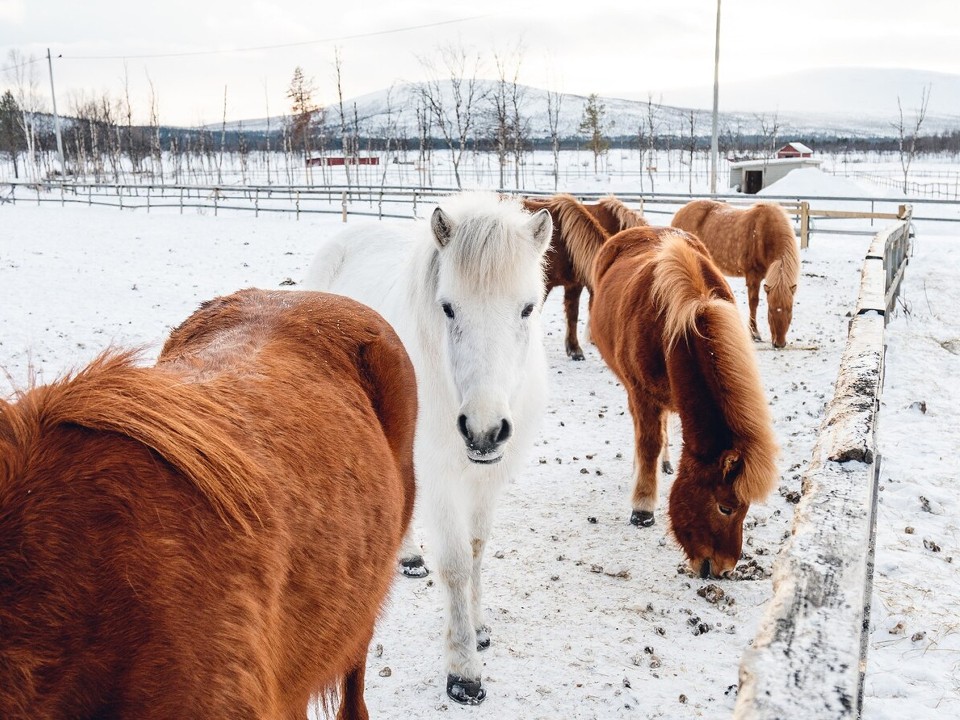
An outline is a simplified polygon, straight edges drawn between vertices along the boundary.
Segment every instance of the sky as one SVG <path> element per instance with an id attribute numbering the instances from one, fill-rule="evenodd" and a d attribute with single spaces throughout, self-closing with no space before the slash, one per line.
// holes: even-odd
<path id="1" fill-rule="evenodd" d="M 226 112 L 228 121 L 288 112 L 287 88 L 297 65 L 315 82 L 315 100 L 327 106 L 337 101 L 335 54 L 340 52 L 343 95 L 348 98 L 428 78 L 430 63 L 437 67 L 442 47 L 459 47 L 480 60 L 480 76 L 496 78 L 496 56 L 512 72 L 519 58 L 519 82 L 563 92 L 644 99 L 652 92 L 669 104 L 672 90 L 701 87 L 702 107 L 711 105 L 717 4 L 712 0 L 674 0 L 663 2 L 597 0 L 587 3 L 493 0 L 484 3 L 364 0 L 345 3 L 216 0 L 133 3 L 110 0 L 0 0 L 0 87 L 10 86 L 11 51 L 36 60 L 23 71 L 33 72 L 39 97 L 49 110 L 50 84 L 45 55 L 51 50 L 58 110 L 66 114 L 82 100 L 129 94 L 135 121 L 148 122 L 152 95 L 162 122 L 186 125 L 219 122 Z M 960 73 L 955 47 L 960 28 L 960 4 L 938 0 L 913 0 L 907 13 L 901 0 L 809 0 L 803 4 L 766 0 L 726 0 L 722 6 L 720 48 L 721 110 L 723 85 L 794 71 L 833 67 L 911 68 L 947 73 Z"/>

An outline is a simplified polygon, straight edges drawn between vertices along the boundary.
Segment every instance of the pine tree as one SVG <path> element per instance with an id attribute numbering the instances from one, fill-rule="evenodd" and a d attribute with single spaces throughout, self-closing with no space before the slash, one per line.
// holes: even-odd
<path id="1" fill-rule="evenodd" d="M 291 100 L 292 117 L 291 122 L 291 144 L 295 147 L 302 147 L 305 159 L 309 159 L 311 149 L 310 142 L 314 117 L 319 112 L 319 108 L 313 101 L 312 97 L 315 90 L 312 80 L 305 77 L 304 73 L 301 67 L 297 65 L 286 96 Z"/>
<path id="2" fill-rule="evenodd" d="M 9 154 L 13 163 L 15 178 L 19 178 L 18 161 L 18 155 L 25 148 L 26 142 L 19 120 L 21 110 L 11 91 L 7 90 L 0 98 L 0 152 L 5 152 Z"/>
<path id="3" fill-rule="evenodd" d="M 605 106 L 599 99 L 598 94 L 591 94 L 588 98 L 584 109 L 584 113 L 580 123 L 579 130 L 588 135 L 587 148 L 594 154 L 594 172 L 598 173 L 598 158 L 608 150 L 609 144 L 604 135 L 606 128 L 606 111 Z"/>

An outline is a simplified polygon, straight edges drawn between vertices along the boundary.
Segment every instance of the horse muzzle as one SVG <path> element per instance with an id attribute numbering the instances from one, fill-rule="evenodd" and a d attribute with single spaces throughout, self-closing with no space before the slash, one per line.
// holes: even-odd
<path id="1" fill-rule="evenodd" d="M 512 425 L 507 419 L 503 418 L 494 426 L 477 432 L 471 427 L 465 414 L 461 414 L 458 419 L 458 429 L 465 442 L 468 460 L 477 464 L 493 464 L 499 462 L 503 455 L 503 446 L 512 434 Z"/>

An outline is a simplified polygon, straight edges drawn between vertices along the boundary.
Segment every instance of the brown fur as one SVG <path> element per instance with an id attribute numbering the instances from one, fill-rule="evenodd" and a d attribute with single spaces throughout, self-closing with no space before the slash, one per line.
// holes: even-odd
<path id="1" fill-rule="evenodd" d="M 394 558 L 412 511 L 414 490 L 412 452 L 416 407 L 414 372 L 398 338 L 382 318 L 355 302 L 331 294 L 246 291 L 208 302 L 170 336 L 155 367 L 136 367 L 130 353 L 107 353 L 71 377 L 18 393 L 13 403 L 0 401 L 0 711 L 3 720 L 106 719 L 304 719 L 310 698 L 318 695 L 330 704 L 339 684 L 341 718 L 368 718 L 362 692 L 367 645 L 393 573 Z"/>
<path id="2" fill-rule="evenodd" d="M 695 200 L 683 206 L 674 216 L 672 225 L 698 236 L 708 248 L 714 261 L 724 274 L 746 278 L 750 316 L 750 330 L 755 340 L 760 340 L 756 317 L 761 283 L 766 276 L 764 289 L 767 293 L 768 321 L 773 345 L 778 348 L 785 347 L 787 332 L 791 321 L 794 297 L 798 281 L 800 264 L 795 234 L 789 217 L 780 206 L 770 203 L 758 203 L 746 209 L 732 207 L 724 203 L 710 200 Z"/>
<path id="3" fill-rule="evenodd" d="M 554 229 L 551 245 L 546 256 L 545 277 L 545 294 L 559 286 L 564 287 L 564 306 L 567 325 L 565 344 L 567 355 L 574 360 L 584 360 L 577 333 L 580 299 L 584 287 L 590 288 L 594 257 L 608 237 L 623 229 L 646 224 L 644 218 L 612 195 L 602 198 L 595 204 L 582 204 L 572 195 L 558 194 L 549 198 L 526 198 L 523 204 L 530 212 L 545 208 L 551 213 Z"/>
<path id="4" fill-rule="evenodd" d="M 670 495 L 669 511 L 672 529 L 695 570 L 720 575 L 731 573 L 740 557 L 743 521 L 750 504 L 765 497 L 776 482 L 776 445 L 752 346 L 740 322 L 733 295 L 702 243 L 687 233 L 673 229 L 644 227 L 621 232 L 607 242 L 595 260 L 591 333 L 602 356 L 626 388 L 635 429 L 637 482 L 633 499 L 635 512 L 652 512 L 657 500 L 657 463 L 663 441 L 666 411 L 679 412 L 683 434 L 683 447 L 677 476 Z"/>

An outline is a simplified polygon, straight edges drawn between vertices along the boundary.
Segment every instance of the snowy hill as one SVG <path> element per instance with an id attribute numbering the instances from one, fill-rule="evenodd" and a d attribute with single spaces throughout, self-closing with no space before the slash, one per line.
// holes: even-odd
<path id="1" fill-rule="evenodd" d="M 897 96 L 901 97 L 906 121 L 911 122 L 925 86 L 930 88 L 930 101 L 922 132 L 929 134 L 960 129 L 960 76 L 907 70 L 837 69 L 804 72 L 721 88 L 720 133 L 762 134 L 761 123 L 769 126 L 775 115 L 782 135 L 894 136 L 897 118 Z M 388 89 L 344 100 L 344 110 L 349 126 L 356 119 L 363 135 L 417 137 L 418 84 L 399 84 Z M 665 92 L 652 98 L 657 135 L 689 136 L 691 112 L 696 136 L 709 135 L 711 123 L 710 94 L 697 88 Z M 646 125 L 650 107 L 647 99 L 603 97 L 609 136 L 636 136 L 639 128 Z M 549 137 L 547 90 L 522 85 L 522 114 L 529 122 L 528 136 L 538 138 Z M 587 97 L 564 93 L 560 106 L 559 131 L 562 138 L 577 135 Z M 479 129 L 491 122 L 491 96 L 497 84 L 492 81 L 481 81 L 475 106 L 479 111 Z M 266 130 L 266 119 L 228 123 L 228 129 Z M 339 108 L 332 104 L 325 109 L 327 125 L 340 128 Z M 445 106 L 452 107 L 450 88 L 445 88 Z M 279 128 L 283 118 L 270 118 L 270 128 Z"/>

